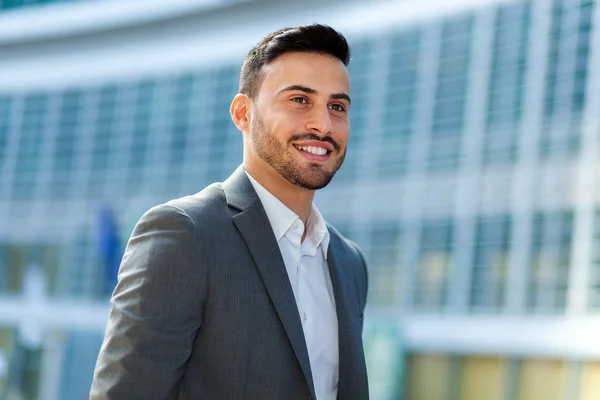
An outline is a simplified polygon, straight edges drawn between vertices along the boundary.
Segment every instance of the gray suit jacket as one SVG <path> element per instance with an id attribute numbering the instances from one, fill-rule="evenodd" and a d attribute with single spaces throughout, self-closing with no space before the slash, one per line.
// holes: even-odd
<path id="1" fill-rule="evenodd" d="M 241 166 L 224 184 L 214 184 L 195 195 L 175 200 L 151 209 L 140 219 L 128 243 L 119 272 L 118 284 L 113 294 L 106 335 L 96 365 L 90 399 L 148 400 L 153 399 L 287 399 L 316 399 L 308 353 L 294 296 L 280 251 L 265 211 Z M 339 331 L 339 399 L 359 400 L 368 398 L 368 386 L 361 334 L 363 313 L 367 292 L 367 274 L 364 259 L 355 245 L 329 226 L 330 235 L 328 263 L 336 302 Z"/>

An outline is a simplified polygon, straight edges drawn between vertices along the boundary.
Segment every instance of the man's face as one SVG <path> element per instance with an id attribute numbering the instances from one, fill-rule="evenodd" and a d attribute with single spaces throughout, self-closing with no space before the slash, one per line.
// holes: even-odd
<path id="1" fill-rule="evenodd" d="M 299 187 L 310 190 L 317 190 L 327 185 L 342 164 L 346 153 L 346 145 L 350 129 L 348 120 L 350 83 L 347 69 L 341 61 L 331 56 L 312 53 L 293 52 L 284 54 L 263 69 L 264 79 L 254 103 L 250 128 L 250 148 L 249 156 L 261 158 L 270 167 L 291 183 Z"/>

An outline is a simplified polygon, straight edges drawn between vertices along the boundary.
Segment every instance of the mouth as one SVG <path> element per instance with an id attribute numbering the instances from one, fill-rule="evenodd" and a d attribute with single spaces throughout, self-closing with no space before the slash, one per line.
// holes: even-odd
<path id="1" fill-rule="evenodd" d="M 294 148 L 303 156 L 307 159 L 314 162 L 322 162 L 327 161 L 330 157 L 331 151 L 322 147 L 314 146 L 304 146 L 294 145 Z"/>

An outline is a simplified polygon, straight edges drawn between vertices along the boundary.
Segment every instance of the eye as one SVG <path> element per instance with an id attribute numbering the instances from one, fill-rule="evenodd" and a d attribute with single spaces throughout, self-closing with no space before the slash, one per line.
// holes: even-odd
<path id="1" fill-rule="evenodd" d="M 295 97 L 290 100 L 292 101 L 301 104 L 307 104 L 308 102 L 306 98 L 302 97 Z"/>
<path id="2" fill-rule="evenodd" d="M 346 110 L 344 106 L 341 104 L 336 104 L 338 103 L 330 105 L 330 108 L 336 111 L 341 112 L 345 112 Z"/>

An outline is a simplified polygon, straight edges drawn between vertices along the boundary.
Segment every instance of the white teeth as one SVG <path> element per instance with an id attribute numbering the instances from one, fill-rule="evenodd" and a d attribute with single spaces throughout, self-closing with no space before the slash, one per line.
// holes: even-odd
<path id="1" fill-rule="evenodd" d="M 312 154 L 319 155 L 325 155 L 327 152 L 327 150 L 323 148 L 319 147 L 309 146 L 295 146 L 298 148 Z"/>

